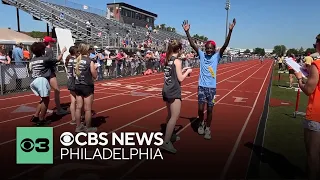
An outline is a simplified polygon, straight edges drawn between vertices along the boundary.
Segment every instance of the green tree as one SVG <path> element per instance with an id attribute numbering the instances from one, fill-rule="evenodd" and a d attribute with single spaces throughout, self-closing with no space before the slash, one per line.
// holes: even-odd
<path id="1" fill-rule="evenodd" d="M 198 34 L 194 34 L 196 35 L 193 35 L 193 38 L 199 39 L 200 36 Z"/>
<path id="2" fill-rule="evenodd" d="M 160 29 L 165 30 L 166 26 L 165 24 L 160 24 Z"/>
<path id="3" fill-rule="evenodd" d="M 298 55 L 304 55 L 305 52 L 302 46 L 298 51 Z"/>
<path id="4" fill-rule="evenodd" d="M 274 45 L 273 54 L 276 54 L 278 56 L 284 55 L 287 49 L 286 50 L 286 46 L 282 45 L 276 45 L 275 47 Z"/>
<path id="5" fill-rule="evenodd" d="M 252 52 L 248 49 L 247 49 L 243 52 L 246 54 L 248 54 Z"/>
<path id="6" fill-rule="evenodd" d="M 42 38 L 47 34 L 44 32 L 37 31 L 33 31 L 27 34 L 30 34 L 28 35 L 34 38 Z"/>
<path id="7" fill-rule="evenodd" d="M 312 54 L 316 52 L 316 49 L 314 48 L 307 48 L 305 51 L 305 55 L 309 54 L 308 53 Z"/>
<path id="8" fill-rule="evenodd" d="M 199 40 L 206 41 L 208 40 L 208 38 L 202 35 L 201 36 L 197 34 L 193 35 L 192 37 Z"/>
<path id="9" fill-rule="evenodd" d="M 291 56 L 289 55 L 294 54 L 296 57 L 299 53 L 299 51 L 297 49 L 291 48 L 292 49 L 288 49 L 288 51 L 286 53 L 287 56 Z"/>
<path id="10" fill-rule="evenodd" d="M 171 32 L 176 32 L 176 29 L 174 28 L 170 29 L 173 31 Z"/>
<path id="11" fill-rule="evenodd" d="M 260 48 L 258 47 L 253 50 L 253 54 L 259 55 L 260 56 L 264 56 L 265 54 L 265 49 L 264 48 Z"/>

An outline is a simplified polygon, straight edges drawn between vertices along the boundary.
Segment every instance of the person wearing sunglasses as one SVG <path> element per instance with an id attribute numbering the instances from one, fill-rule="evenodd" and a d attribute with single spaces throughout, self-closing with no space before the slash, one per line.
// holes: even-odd
<path id="1" fill-rule="evenodd" d="M 305 145 L 307 154 L 307 160 L 308 178 L 311 180 L 320 179 L 320 83 L 319 79 L 320 73 L 320 59 L 313 61 L 308 69 L 309 76 L 305 79 L 302 79 L 302 75 L 301 72 L 296 72 L 295 75 L 298 80 L 299 87 L 309 98 L 307 107 L 305 120 L 303 120 Z M 319 54 L 320 52 L 320 33 L 316 38 L 316 42 L 314 45 L 314 47 Z"/>

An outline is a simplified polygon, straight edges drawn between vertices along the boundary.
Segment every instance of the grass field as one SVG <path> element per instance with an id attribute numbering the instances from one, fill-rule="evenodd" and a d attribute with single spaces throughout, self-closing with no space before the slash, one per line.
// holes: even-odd
<path id="1" fill-rule="evenodd" d="M 280 88 L 278 85 L 284 86 L 288 86 L 289 78 L 289 74 L 281 74 L 281 79 L 278 83 L 278 69 L 274 68 L 273 80 L 271 90 L 271 98 L 293 103 L 289 106 L 279 106 L 273 107 L 269 106 L 269 112 L 266 127 L 263 147 L 267 149 L 265 154 L 268 159 L 265 159 L 260 166 L 260 177 L 263 178 L 303 178 L 305 173 L 306 155 L 304 147 L 302 121 L 304 117 L 300 116 L 295 117 L 294 119 L 293 114 L 295 107 L 297 92 L 293 89 Z M 302 92 L 301 93 L 299 107 L 299 112 L 305 112 L 308 97 Z"/>

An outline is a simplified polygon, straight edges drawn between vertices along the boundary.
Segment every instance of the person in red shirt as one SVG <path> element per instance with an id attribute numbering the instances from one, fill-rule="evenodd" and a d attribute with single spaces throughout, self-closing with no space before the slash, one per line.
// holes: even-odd
<path id="1" fill-rule="evenodd" d="M 117 77 L 122 77 L 122 68 L 121 68 L 123 64 L 123 61 L 126 57 L 125 52 L 124 54 L 123 50 L 119 50 L 121 51 L 116 55 L 117 65 Z"/>
<path id="2" fill-rule="evenodd" d="M 160 68 L 162 72 L 164 69 L 166 54 L 166 52 L 162 52 L 162 54 L 160 56 Z"/>

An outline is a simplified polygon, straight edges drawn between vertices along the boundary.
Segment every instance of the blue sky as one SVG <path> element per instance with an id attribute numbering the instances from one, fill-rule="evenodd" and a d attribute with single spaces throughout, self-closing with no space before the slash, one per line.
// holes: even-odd
<path id="1" fill-rule="evenodd" d="M 231 4 L 231 8 L 229 14 L 229 22 L 234 16 L 237 20 L 237 24 L 234 30 L 230 45 L 231 47 L 240 48 L 253 48 L 257 47 L 272 48 L 278 44 L 283 44 L 290 48 L 311 47 L 315 39 L 315 36 L 320 33 L 319 12 L 320 0 L 268 0 L 230 0 Z M 163 0 L 159 1 L 155 0 L 122 0 L 124 2 L 158 14 L 158 18 L 155 24 L 167 24 L 168 26 L 175 27 L 178 31 L 183 32 L 181 24 L 184 19 L 188 19 L 191 25 L 191 33 L 203 35 L 217 42 L 218 46 L 224 44 L 226 13 L 225 8 L 225 0 Z M 1 4 L 0 7 L 0 14 L 2 18 L 1 27 L 10 27 L 16 30 L 17 28 L 15 8 Z M 29 31 L 36 30 L 45 31 L 46 27 L 45 23 L 33 20 L 31 16 L 21 11 L 20 15 L 21 31 Z M 74 2 L 106 10 L 106 3 L 114 2 L 111 0 L 106 1 L 102 0 L 74 0 Z"/>

